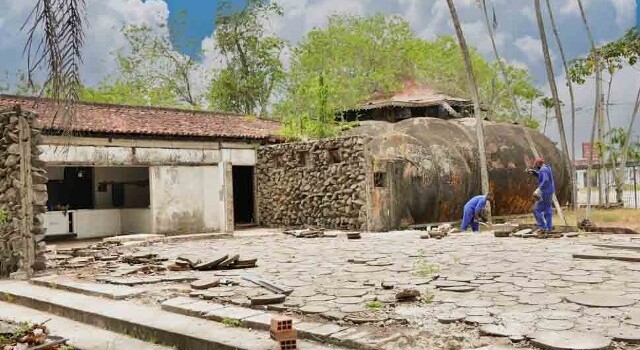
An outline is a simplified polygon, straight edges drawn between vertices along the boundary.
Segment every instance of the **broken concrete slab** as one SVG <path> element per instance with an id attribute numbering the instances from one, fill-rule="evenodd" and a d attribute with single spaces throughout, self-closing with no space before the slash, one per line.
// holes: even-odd
<path id="1" fill-rule="evenodd" d="M 117 243 L 145 241 L 149 242 L 152 241 L 156 241 L 160 240 L 165 237 L 164 235 L 154 234 L 131 234 L 127 235 L 108 237 L 104 238 L 102 242 L 109 243 Z"/>
<path id="2" fill-rule="evenodd" d="M 266 313 L 265 311 L 250 309 L 242 307 L 232 306 L 228 306 L 216 309 L 208 312 L 203 315 L 204 318 L 215 321 L 221 322 L 226 319 L 231 319 L 242 320 L 259 315 Z"/>
<path id="3" fill-rule="evenodd" d="M 195 264 L 194 263 L 193 269 L 201 271 L 206 271 L 215 269 L 219 264 L 227 260 L 229 257 L 228 255 L 224 255 L 220 257 L 215 259 Z"/>
<path id="4" fill-rule="evenodd" d="M 265 305 L 282 303 L 286 300 L 286 296 L 282 294 L 272 294 L 270 295 L 262 295 L 250 298 L 251 305 Z"/>
<path id="5" fill-rule="evenodd" d="M 597 252 L 591 253 L 574 253 L 572 258 L 581 259 L 608 260 L 614 260 L 632 262 L 640 262 L 640 254 L 628 254 Z"/>
<path id="6" fill-rule="evenodd" d="M 219 286 L 220 284 L 220 278 L 212 277 L 213 278 L 200 279 L 191 283 L 191 288 L 194 289 L 199 290 L 203 290 Z"/>
<path id="7" fill-rule="evenodd" d="M 93 283 L 81 281 L 76 281 L 60 276 L 48 276 L 44 277 L 31 279 L 31 283 L 36 285 L 59 289 L 62 289 L 87 295 L 98 296 L 118 300 L 133 297 L 144 293 L 144 290 L 125 286 Z"/>

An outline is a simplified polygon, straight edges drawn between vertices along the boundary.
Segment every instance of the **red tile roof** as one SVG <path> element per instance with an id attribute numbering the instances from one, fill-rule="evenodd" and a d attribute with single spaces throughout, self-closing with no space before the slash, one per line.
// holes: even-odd
<path id="1" fill-rule="evenodd" d="M 76 116 L 72 128 L 72 132 L 86 133 L 163 136 L 262 139 L 278 138 L 280 122 L 234 114 L 176 109 L 144 107 L 90 103 L 79 103 L 76 108 Z M 21 105 L 23 109 L 31 110 L 38 114 L 41 122 L 46 130 L 55 131 L 60 131 L 62 127 L 60 113 L 56 114 L 61 108 L 50 100 L 27 97 L 4 95 L 0 95 L 0 108 Z"/>

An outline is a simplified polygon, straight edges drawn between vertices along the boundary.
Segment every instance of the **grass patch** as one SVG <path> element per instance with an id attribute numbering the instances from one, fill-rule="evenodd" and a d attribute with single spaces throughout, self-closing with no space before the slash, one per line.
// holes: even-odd
<path id="1" fill-rule="evenodd" d="M 602 226 L 623 227 L 632 229 L 636 231 L 640 232 L 640 210 L 630 208 L 626 209 L 622 209 L 602 210 L 593 208 L 591 212 L 590 219 L 595 225 Z M 577 211 L 564 210 L 564 213 L 567 220 L 567 225 L 572 226 L 577 225 L 577 222 L 583 220 L 585 217 L 586 209 L 582 208 Z M 527 224 L 531 224 L 536 223 L 532 215 L 528 218 L 515 221 L 517 222 Z M 564 225 L 564 223 L 557 214 L 553 217 L 554 225 Z"/>
<path id="2" fill-rule="evenodd" d="M 241 326 L 241 321 L 237 319 L 231 318 L 225 318 L 222 320 L 222 324 L 226 327 L 232 327 L 236 328 Z"/>
<path id="3" fill-rule="evenodd" d="M 419 259 L 414 265 L 415 270 L 413 273 L 417 276 L 424 277 L 428 277 L 438 273 L 439 271 L 439 266 L 436 264 L 429 263 L 428 260 L 424 259 Z"/>
<path id="4" fill-rule="evenodd" d="M 383 305 L 380 301 L 374 300 L 375 301 L 370 301 L 365 304 L 366 307 L 370 309 L 375 310 L 381 309 Z"/>
<path id="5" fill-rule="evenodd" d="M 432 292 L 428 291 L 422 295 L 422 301 L 428 304 L 432 303 L 435 297 L 435 294 Z"/>

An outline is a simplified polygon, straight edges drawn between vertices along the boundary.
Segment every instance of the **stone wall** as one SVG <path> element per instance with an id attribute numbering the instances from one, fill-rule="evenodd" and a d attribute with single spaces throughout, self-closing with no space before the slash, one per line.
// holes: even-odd
<path id="1" fill-rule="evenodd" d="M 47 180 L 44 169 L 44 163 L 39 158 L 40 152 L 37 147 L 41 140 L 41 132 L 34 114 L 21 111 L 20 106 L 10 109 L 0 110 L 0 129 L 2 133 L 0 143 L 0 278 L 7 277 L 13 273 L 27 277 L 34 271 L 42 270 L 46 267 L 44 254 L 45 246 L 44 239 L 43 214 L 46 210 L 47 194 L 46 186 Z"/>
<path id="2" fill-rule="evenodd" d="M 259 148 L 256 169 L 258 212 L 260 224 L 272 227 L 313 227 L 355 230 L 366 229 L 365 187 L 366 178 L 365 141 L 362 137 L 347 137 L 307 142 L 279 144 Z"/>

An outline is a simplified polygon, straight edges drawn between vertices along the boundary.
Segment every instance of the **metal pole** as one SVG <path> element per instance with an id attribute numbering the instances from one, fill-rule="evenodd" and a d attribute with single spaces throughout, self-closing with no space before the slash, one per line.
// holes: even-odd
<path id="1" fill-rule="evenodd" d="M 638 209 L 638 203 L 637 188 L 636 169 L 635 165 L 634 167 L 633 165 L 633 176 L 634 192 L 634 196 L 635 208 Z"/>

